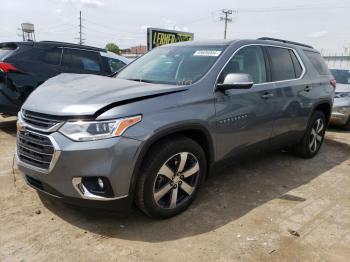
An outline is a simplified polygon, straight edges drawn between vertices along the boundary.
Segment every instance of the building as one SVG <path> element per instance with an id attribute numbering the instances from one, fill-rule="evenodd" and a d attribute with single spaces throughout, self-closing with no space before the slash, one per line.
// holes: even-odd
<path id="1" fill-rule="evenodd" d="M 140 43 L 140 45 L 132 47 L 126 49 L 122 49 L 121 52 L 122 55 L 128 58 L 136 58 L 143 55 L 144 54 L 148 52 L 147 47 L 148 46 L 142 45 Z"/>

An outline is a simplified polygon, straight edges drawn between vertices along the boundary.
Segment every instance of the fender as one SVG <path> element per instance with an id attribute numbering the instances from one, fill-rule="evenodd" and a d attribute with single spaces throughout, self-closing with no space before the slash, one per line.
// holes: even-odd
<path id="1" fill-rule="evenodd" d="M 148 151 L 154 143 L 165 137 L 172 135 L 178 134 L 178 133 L 190 130 L 197 130 L 202 132 L 205 136 L 208 142 L 209 148 L 208 157 L 209 155 L 208 164 L 208 174 L 211 173 L 214 166 L 214 140 L 210 134 L 207 127 L 200 123 L 193 123 L 193 121 L 188 121 L 180 123 L 182 124 L 177 123 L 173 123 L 169 125 L 163 127 L 159 129 L 146 140 L 142 144 L 137 154 L 137 158 L 132 175 L 130 188 L 129 191 L 129 196 L 134 196 L 134 194 L 139 174 L 139 170 L 144 159 Z"/>

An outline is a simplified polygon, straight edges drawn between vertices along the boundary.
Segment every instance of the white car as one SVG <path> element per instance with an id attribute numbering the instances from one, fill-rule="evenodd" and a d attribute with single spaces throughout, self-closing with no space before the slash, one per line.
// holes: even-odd
<path id="1" fill-rule="evenodd" d="M 336 87 L 333 107 L 331 119 L 331 123 L 340 126 L 344 127 L 346 130 L 350 130 L 350 70 L 334 69 L 330 69 L 331 72 L 335 78 L 337 82 Z"/>

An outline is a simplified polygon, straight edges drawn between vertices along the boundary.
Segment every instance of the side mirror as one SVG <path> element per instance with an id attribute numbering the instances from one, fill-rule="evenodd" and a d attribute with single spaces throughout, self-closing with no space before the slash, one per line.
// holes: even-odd
<path id="1" fill-rule="evenodd" d="M 227 75 L 226 76 L 223 83 L 219 84 L 217 84 L 217 87 L 218 89 L 223 91 L 231 89 L 248 89 L 252 87 L 254 83 L 252 78 L 250 74 L 238 73 L 231 73 Z"/>

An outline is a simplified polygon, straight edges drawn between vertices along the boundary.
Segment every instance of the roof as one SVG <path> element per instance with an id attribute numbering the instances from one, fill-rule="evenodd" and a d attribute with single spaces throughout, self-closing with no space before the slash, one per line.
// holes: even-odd
<path id="1" fill-rule="evenodd" d="M 63 47 L 77 48 L 91 50 L 101 52 L 107 52 L 107 50 L 103 48 L 93 47 L 94 46 L 81 45 L 72 43 L 53 41 L 41 41 L 37 42 L 29 41 L 14 41 L 12 42 L 4 42 L 0 43 L 0 46 L 11 45 L 11 44 L 22 45 L 27 45 L 31 46 L 38 45 L 50 45 L 54 46 Z"/>
<path id="2" fill-rule="evenodd" d="M 291 41 L 287 40 L 264 37 L 263 38 L 255 39 L 244 39 L 224 40 L 220 40 L 198 41 L 192 41 L 182 42 L 171 44 L 169 45 L 172 46 L 222 46 L 226 46 L 231 45 L 238 42 L 242 42 L 248 44 L 261 44 L 276 45 L 288 47 L 294 47 L 296 46 L 308 49 L 313 49 L 314 51 L 313 47 L 305 44 Z"/>

